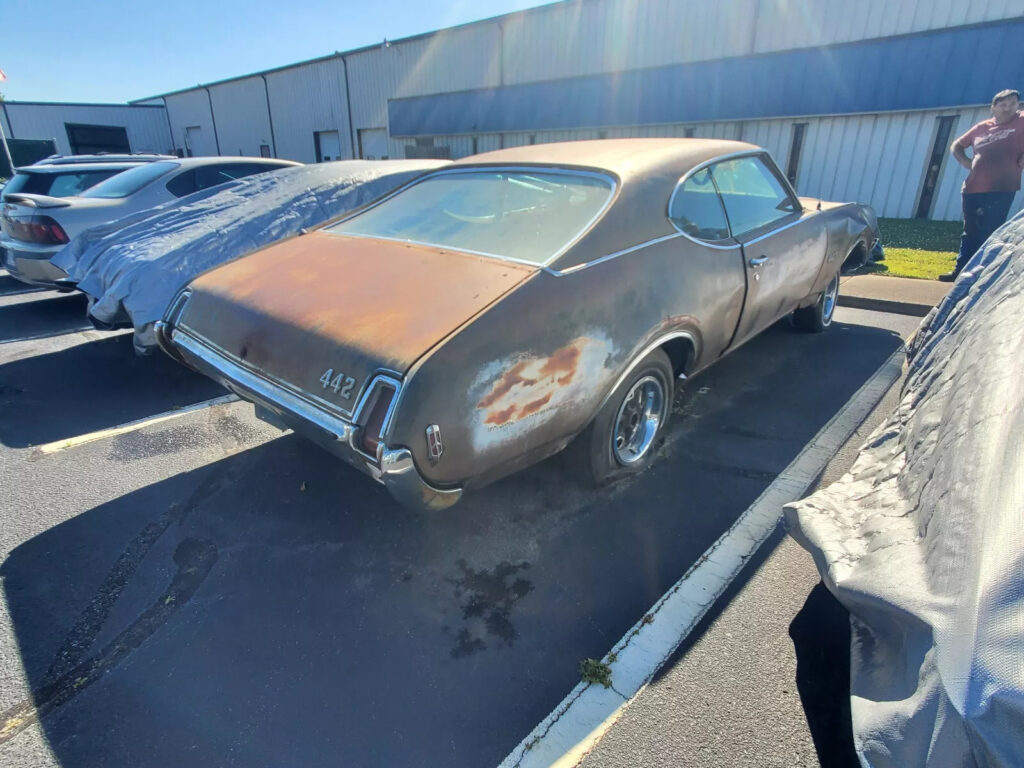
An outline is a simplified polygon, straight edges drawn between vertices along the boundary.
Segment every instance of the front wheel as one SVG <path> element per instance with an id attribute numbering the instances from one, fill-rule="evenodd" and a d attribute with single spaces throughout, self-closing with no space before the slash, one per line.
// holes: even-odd
<path id="1" fill-rule="evenodd" d="M 598 485 L 642 471 L 653 459 L 669 416 L 673 397 L 673 370 L 668 356 L 661 350 L 655 350 L 646 357 L 613 392 L 591 423 L 576 439 L 567 452 L 569 459 L 582 479 L 589 484 Z"/>
<path id="2" fill-rule="evenodd" d="M 836 273 L 815 304 L 807 307 L 800 308 L 794 311 L 792 316 L 794 325 L 802 330 L 819 334 L 831 325 L 838 298 L 839 282 L 839 273 Z"/>

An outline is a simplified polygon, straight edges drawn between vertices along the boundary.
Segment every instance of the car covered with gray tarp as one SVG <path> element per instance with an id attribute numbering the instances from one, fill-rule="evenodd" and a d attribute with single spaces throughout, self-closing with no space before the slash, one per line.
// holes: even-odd
<path id="1" fill-rule="evenodd" d="M 423 173 L 447 163 L 440 160 L 395 160 L 387 161 L 343 161 L 295 167 L 231 182 L 81 233 L 51 260 L 69 275 L 65 285 L 73 284 L 90 297 L 89 317 L 100 327 L 134 326 L 136 350 L 147 353 L 157 345 L 152 329 L 178 291 L 201 272 L 323 223 L 375 200 Z"/>
<path id="2" fill-rule="evenodd" d="M 1019 766 L 1024 764 L 1024 355 L 1024 216 L 1019 215 L 996 232 L 972 260 L 945 300 L 926 318 L 910 348 L 908 370 L 899 407 L 869 439 L 850 472 L 843 479 L 786 508 L 786 521 L 792 535 L 812 554 L 826 586 L 849 611 L 851 628 L 851 707 L 855 747 L 863 765 L 875 768 L 913 766 Z"/>

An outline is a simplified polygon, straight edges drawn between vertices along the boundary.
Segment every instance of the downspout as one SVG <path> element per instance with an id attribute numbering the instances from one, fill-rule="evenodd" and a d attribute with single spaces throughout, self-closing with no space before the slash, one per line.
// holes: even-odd
<path id="1" fill-rule="evenodd" d="M 271 135 L 273 157 L 277 158 L 276 143 L 272 114 L 269 98 L 269 93 L 266 75 L 265 74 L 261 74 L 264 84 L 267 109 Z"/>
<path id="2" fill-rule="evenodd" d="M 170 145 L 169 154 L 175 154 L 175 145 L 172 125 L 169 116 L 169 111 L 167 106 L 166 97 L 162 97 L 161 96 L 165 111 L 165 116 L 168 125 Z"/>
<path id="3" fill-rule="evenodd" d="M 504 27 L 500 19 L 497 23 L 499 32 L 499 44 L 498 48 L 499 56 L 499 88 L 503 87 L 505 83 L 504 70 L 505 44 L 505 40 Z M 499 148 L 504 148 L 504 132 L 499 132 Z"/>
<path id="4" fill-rule="evenodd" d="M 353 126 L 350 93 L 346 56 L 340 55 L 343 64 L 346 98 L 346 104 L 350 138 L 350 153 L 353 159 L 358 159 L 356 156 L 356 143 Z"/>
<path id="5" fill-rule="evenodd" d="M 219 144 L 219 140 L 215 117 L 209 86 L 203 86 L 207 94 L 210 112 L 215 138 L 216 149 L 219 157 L 221 154 L 221 149 Z"/>

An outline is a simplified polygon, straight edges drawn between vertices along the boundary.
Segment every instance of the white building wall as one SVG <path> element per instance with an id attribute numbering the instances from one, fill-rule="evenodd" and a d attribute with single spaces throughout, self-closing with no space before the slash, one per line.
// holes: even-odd
<path id="1" fill-rule="evenodd" d="M 165 102 L 170 120 L 174 147 L 182 150 L 186 147 L 185 134 L 188 127 L 197 126 L 201 129 L 205 145 L 198 154 L 217 154 L 212 114 L 206 90 L 200 88 L 166 96 Z"/>
<path id="2" fill-rule="evenodd" d="M 166 152 L 172 147 L 168 129 L 167 114 L 163 108 L 120 105 L 107 105 L 45 104 L 8 102 L 0 112 L 5 113 L 8 119 L 4 121 L 4 131 L 9 138 L 32 139 L 55 139 L 58 153 L 71 154 L 71 149 L 65 123 L 124 127 L 132 151 Z"/>
<path id="3" fill-rule="evenodd" d="M 586 0 L 578 3 L 561 3 L 506 17 L 500 21 L 504 28 L 503 67 L 505 85 L 740 55 L 750 53 L 758 0 L 642 0 Z"/>
<path id="4" fill-rule="evenodd" d="M 1024 0 L 856 0 L 762 0 L 753 52 L 759 53 L 853 41 L 1016 17 L 1024 15 Z"/>
<path id="5" fill-rule="evenodd" d="M 316 161 L 314 133 L 320 131 L 336 131 L 340 137 L 343 157 L 354 157 L 347 109 L 343 60 L 339 57 L 266 74 L 269 93 L 277 157 L 308 163 Z"/>
<path id="6" fill-rule="evenodd" d="M 233 81 L 210 87 L 220 151 L 222 155 L 260 156 L 260 145 L 264 144 L 271 148 L 271 134 L 267 95 L 262 77 L 257 76 Z"/>

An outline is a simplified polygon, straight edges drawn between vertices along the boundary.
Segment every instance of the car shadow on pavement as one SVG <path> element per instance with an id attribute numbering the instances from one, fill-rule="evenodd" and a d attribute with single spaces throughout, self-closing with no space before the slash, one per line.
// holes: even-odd
<path id="1" fill-rule="evenodd" d="M 84 294 L 75 294 L 65 295 L 54 293 L 42 293 L 36 300 L 0 305 L 0 343 L 16 340 L 75 331 L 91 327 L 86 315 L 87 299 Z"/>
<path id="2" fill-rule="evenodd" d="M 7 274 L 0 274 L 0 297 L 42 292 L 49 289 L 34 286 L 24 283 Z"/>
<path id="3" fill-rule="evenodd" d="M 850 634 L 849 615 L 845 607 L 820 582 L 809 595 L 802 609 L 792 621 L 789 631 L 797 657 L 796 682 L 820 764 L 824 768 L 859 768 L 853 741 L 850 701 Z"/>
<path id="4" fill-rule="evenodd" d="M 157 414 L 226 394 L 221 386 L 175 362 L 162 353 L 141 357 L 134 354 L 131 333 L 120 333 L 101 340 L 81 343 L 60 350 L 14 360 L 0 365 L 0 444 L 21 448 L 73 437 Z"/>

